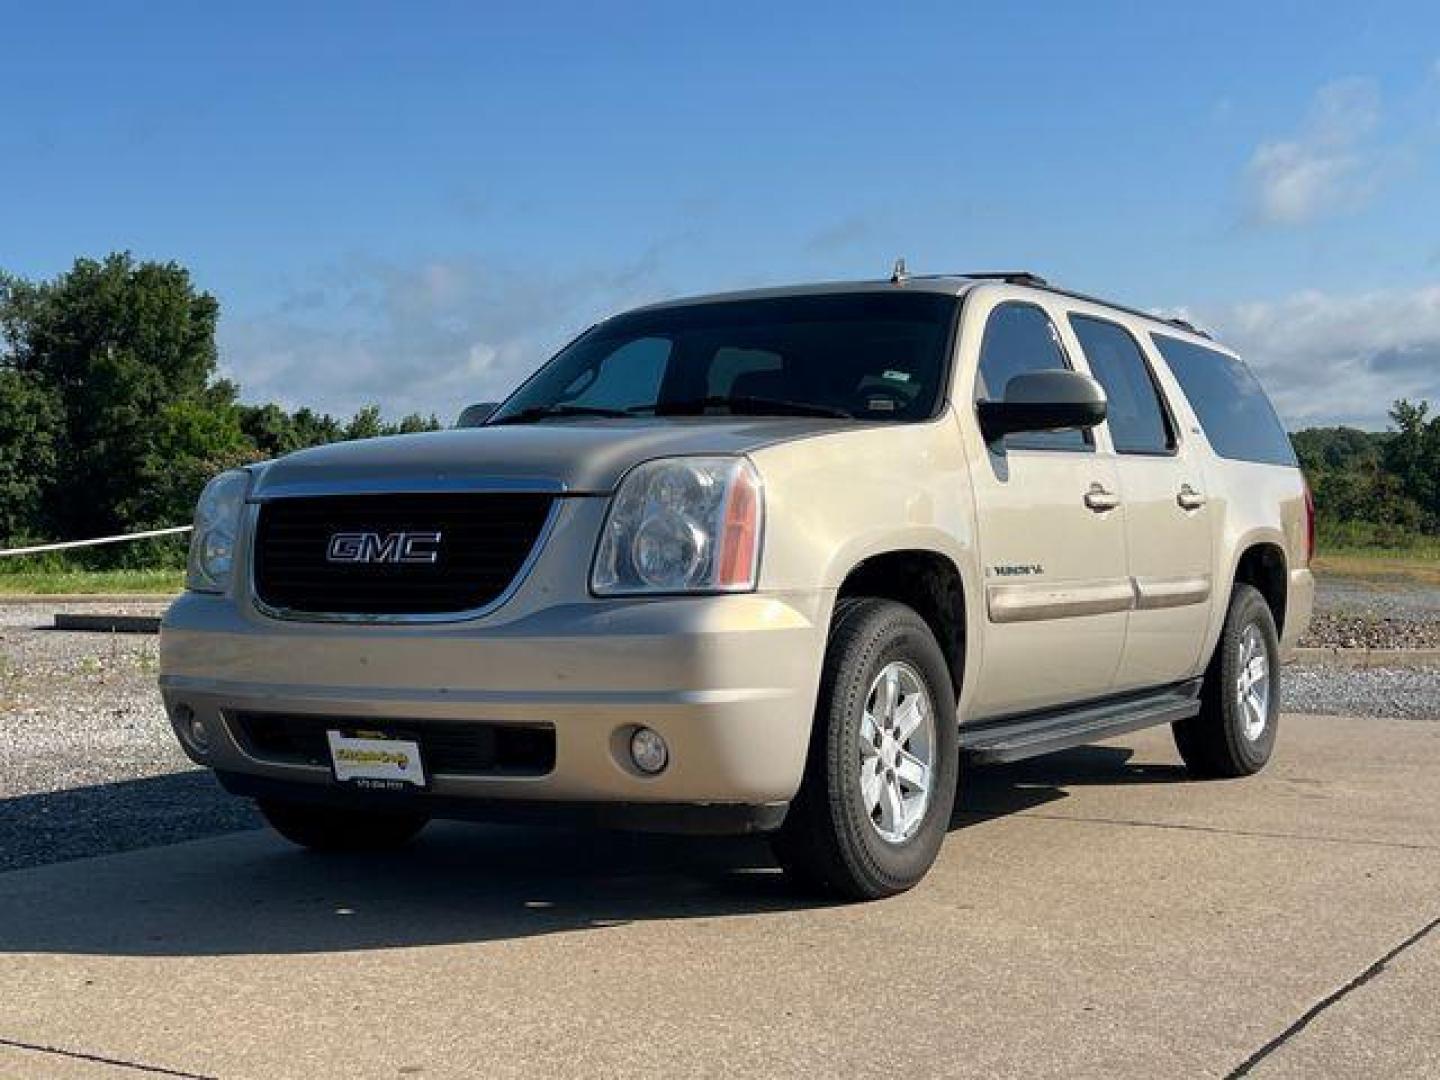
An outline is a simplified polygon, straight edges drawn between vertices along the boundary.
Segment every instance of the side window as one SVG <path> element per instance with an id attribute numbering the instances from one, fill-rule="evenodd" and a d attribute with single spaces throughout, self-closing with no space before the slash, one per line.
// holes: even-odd
<path id="1" fill-rule="evenodd" d="M 628 341 L 607 355 L 602 362 L 579 373 L 557 398 L 560 403 L 598 408 L 622 409 L 633 406 L 653 404 L 666 368 L 672 343 L 666 338 L 651 337 Z"/>
<path id="2" fill-rule="evenodd" d="M 1296 459 L 1287 434 L 1258 381 L 1241 361 L 1218 351 L 1162 334 L 1152 334 L 1152 340 L 1170 367 L 1195 412 L 1213 449 L 1222 457 L 1267 464 L 1296 465 Z"/>
<path id="3" fill-rule="evenodd" d="M 1058 335 L 1046 312 L 1031 303 L 1008 302 L 997 306 L 990 314 L 982 341 L 976 390 L 977 398 L 1000 400 L 1011 377 L 1029 372 L 1071 368 Z M 1092 448 L 1089 433 L 1077 431 L 1061 431 L 1006 436 L 1005 444 L 1009 449 L 1086 450 Z"/>
<path id="4" fill-rule="evenodd" d="M 1116 453 L 1167 455 L 1177 448 L 1174 432 L 1152 373 L 1137 343 L 1126 329 L 1109 321 L 1072 313 L 1068 319 L 1094 375 L 1104 388 L 1108 400 L 1107 421 Z"/>

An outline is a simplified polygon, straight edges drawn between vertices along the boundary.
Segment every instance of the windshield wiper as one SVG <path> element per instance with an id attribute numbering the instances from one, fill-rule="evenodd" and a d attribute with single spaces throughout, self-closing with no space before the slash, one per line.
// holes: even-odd
<path id="1" fill-rule="evenodd" d="M 619 409 L 561 404 L 528 407 L 490 422 L 494 426 L 516 423 L 526 423 L 552 417 L 586 417 L 627 418 L 631 413 Z"/>
<path id="2" fill-rule="evenodd" d="M 632 413 L 649 412 L 658 416 L 675 415 L 698 415 L 708 408 L 727 407 L 735 415 L 788 415 L 841 418 L 853 418 L 853 414 L 843 408 L 811 402 L 747 395 L 717 396 L 667 402 L 655 405 L 637 406 L 627 411 Z"/>

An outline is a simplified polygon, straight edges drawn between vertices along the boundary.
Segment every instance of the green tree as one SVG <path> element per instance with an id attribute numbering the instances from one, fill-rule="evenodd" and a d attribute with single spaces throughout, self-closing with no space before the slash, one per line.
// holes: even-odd
<path id="1" fill-rule="evenodd" d="M 142 459 L 136 489 L 128 500 L 117 500 L 116 511 L 123 520 L 137 523 L 145 517 L 168 524 L 180 524 L 189 520 L 199 492 L 208 480 L 223 471 L 257 460 L 261 455 L 241 427 L 239 411 L 232 403 L 185 399 L 168 403 L 154 419 L 149 445 Z"/>
<path id="2" fill-rule="evenodd" d="M 189 422 L 176 418 L 207 410 L 233 410 L 235 387 L 215 380 L 217 303 L 211 295 L 195 290 L 187 271 L 176 263 L 138 262 L 128 254 L 113 254 L 102 260 L 81 259 L 53 281 L 33 283 L 8 278 L 0 298 L 0 327 L 10 350 L 6 365 L 53 393 L 62 420 L 52 481 L 43 486 L 39 519 L 52 534 L 69 539 L 174 523 L 179 498 L 172 486 L 156 480 L 164 465 L 186 476 L 217 454 L 216 437 L 223 441 L 222 458 L 239 450 L 223 422 Z"/>
<path id="3" fill-rule="evenodd" d="M 1389 415 L 1397 430 L 1385 447 L 1384 462 L 1385 470 L 1395 478 L 1401 490 L 1421 508 L 1429 529 L 1440 527 L 1440 417 L 1429 418 L 1429 402 L 1412 403 L 1403 399 L 1395 402 Z"/>
<path id="4" fill-rule="evenodd" d="M 305 443 L 301 441 L 299 430 L 294 417 L 276 404 L 270 403 L 258 406 L 242 405 L 238 407 L 239 424 L 245 435 L 256 448 L 262 458 L 278 457 L 302 447 Z"/>
<path id="5" fill-rule="evenodd" d="M 387 433 L 382 420 L 379 405 L 370 404 L 359 410 L 345 427 L 344 438 L 350 440 L 377 437 Z"/>
<path id="6" fill-rule="evenodd" d="M 317 413 L 305 406 L 294 412 L 293 418 L 297 448 L 325 444 L 346 438 L 344 426 L 330 415 Z"/>
<path id="7" fill-rule="evenodd" d="M 1367 432 L 1352 428 L 1341 426 L 1308 429 L 1293 433 L 1292 442 L 1301 464 L 1307 473 L 1334 470 L 1350 470 L 1377 463 L 1387 442 L 1391 437 L 1390 433 Z"/>
<path id="8" fill-rule="evenodd" d="M 403 434 L 418 433 L 439 430 L 441 426 L 436 416 L 432 415 L 426 417 L 416 413 L 411 413 L 401 418 L 396 424 L 387 426 L 387 434 Z"/>
<path id="9" fill-rule="evenodd" d="M 55 394 L 30 374 L 0 365 L 0 547 L 15 546 L 27 540 L 41 539 L 37 531 L 44 495 L 57 466 L 58 456 L 57 446 L 61 436 L 61 412 Z"/>

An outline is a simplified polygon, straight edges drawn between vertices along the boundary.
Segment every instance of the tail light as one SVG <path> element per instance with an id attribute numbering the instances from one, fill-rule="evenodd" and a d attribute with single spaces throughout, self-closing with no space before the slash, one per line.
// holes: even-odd
<path id="1" fill-rule="evenodd" d="M 1315 554 L 1316 548 L 1316 510 L 1313 494 L 1307 480 L 1302 478 L 1306 518 L 1306 535 L 1305 566 L 1309 566 Z"/>

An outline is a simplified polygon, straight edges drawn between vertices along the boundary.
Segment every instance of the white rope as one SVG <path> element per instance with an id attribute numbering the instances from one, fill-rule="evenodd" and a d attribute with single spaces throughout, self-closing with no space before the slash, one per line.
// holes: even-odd
<path id="1" fill-rule="evenodd" d="M 188 525 L 128 534 L 111 536 L 88 540 L 74 541 L 0 550 L 0 557 L 24 555 L 102 545 L 134 540 L 186 533 L 191 531 L 193 527 Z"/>

